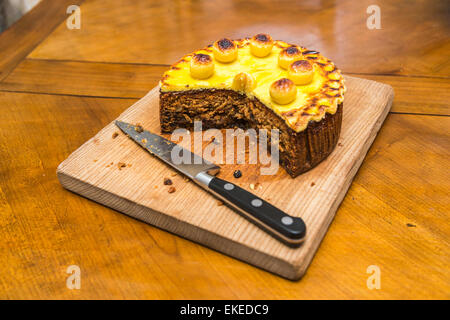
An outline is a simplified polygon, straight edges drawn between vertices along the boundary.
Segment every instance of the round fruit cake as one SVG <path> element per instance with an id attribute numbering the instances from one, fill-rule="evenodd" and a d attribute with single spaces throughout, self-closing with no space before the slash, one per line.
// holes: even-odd
<path id="1" fill-rule="evenodd" d="M 235 127 L 261 129 L 279 129 L 279 162 L 293 178 L 317 165 L 331 153 L 337 144 L 341 127 L 345 87 L 343 76 L 335 64 L 318 52 L 277 40 L 273 40 L 268 34 L 259 34 L 251 38 L 234 40 L 220 39 L 213 44 L 185 56 L 173 65 L 164 74 L 160 82 L 160 123 L 163 132 L 171 132 L 177 128 L 192 128 L 194 121 L 202 121 L 203 129 L 214 128 L 222 129 Z"/>

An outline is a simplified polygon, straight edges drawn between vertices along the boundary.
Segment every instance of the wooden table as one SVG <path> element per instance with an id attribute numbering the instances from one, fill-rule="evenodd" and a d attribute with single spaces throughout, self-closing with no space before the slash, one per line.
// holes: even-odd
<path id="1" fill-rule="evenodd" d="M 433 1 L 376 1 L 381 10 L 381 30 L 368 30 L 366 9 L 374 1 L 283 1 L 275 5 L 268 1 L 211 1 L 86 0 L 81 6 L 81 30 L 66 28 L 66 6 L 82 2 L 71 0 L 42 0 L 40 4 L 0 37 L 0 298 L 66 298 L 229 299 L 311 299 L 450 298 L 449 222 L 450 158 L 450 19 L 448 3 Z M 181 55 L 224 36 L 235 38 L 257 33 L 268 32 L 274 37 L 318 50 L 335 61 L 345 73 L 387 83 L 394 87 L 396 95 L 392 110 L 357 175 L 306 275 L 298 282 L 291 282 L 130 218 L 64 190 L 56 180 L 55 169 L 68 155 L 155 85 L 163 71 Z M 67 267 L 76 264 L 81 268 L 81 290 L 70 290 L 66 287 Z M 366 284 L 370 264 L 381 269 L 381 288 L 370 290 Z"/>

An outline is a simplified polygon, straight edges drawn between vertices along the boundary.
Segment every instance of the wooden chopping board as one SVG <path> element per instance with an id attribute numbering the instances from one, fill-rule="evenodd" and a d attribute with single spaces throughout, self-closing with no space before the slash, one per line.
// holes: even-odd
<path id="1" fill-rule="evenodd" d="M 261 176 L 256 165 L 223 165 L 219 177 L 233 182 L 263 198 L 291 215 L 302 217 L 307 226 L 307 236 L 302 246 L 294 249 L 287 247 L 258 228 L 227 207 L 220 204 L 216 198 L 179 174 L 173 177 L 175 171 L 156 158 L 150 155 L 127 137 L 112 123 L 107 126 L 68 157 L 57 169 L 57 175 L 63 187 L 128 215 L 156 226 L 292 280 L 298 279 L 304 274 L 314 255 L 369 148 L 389 111 L 393 100 L 393 89 L 388 85 L 368 80 L 346 76 L 347 92 L 345 96 L 342 130 L 338 146 L 328 158 L 314 169 L 292 180 L 281 167 L 276 175 Z M 139 123 L 147 130 L 160 134 L 159 119 L 159 88 L 156 87 L 117 118 L 135 124 Z M 162 184 L 166 176 L 173 181 L 174 193 L 168 193 L 169 186 Z M 233 178 L 233 171 L 239 167 L 243 174 L 240 179 Z"/>

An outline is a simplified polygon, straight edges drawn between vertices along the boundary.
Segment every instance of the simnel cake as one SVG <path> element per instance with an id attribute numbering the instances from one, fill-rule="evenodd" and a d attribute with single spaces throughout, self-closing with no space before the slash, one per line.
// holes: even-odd
<path id="1" fill-rule="evenodd" d="M 279 129 L 279 156 L 280 164 L 293 178 L 317 165 L 331 153 L 337 144 L 341 127 L 345 87 L 342 74 L 335 64 L 318 52 L 277 40 L 273 40 L 268 34 L 259 34 L 251 38 L 234 40 L 220 39 L 213 44 L 185 56 L 173 65 L 164 74 L 160 82 L 160 124 L 163 132 L 171 132 L 178 128 L 192 128 L 195 120 L 202 121 L 203 128 L 231 128 L 235 127 L 261 129 Z"/>

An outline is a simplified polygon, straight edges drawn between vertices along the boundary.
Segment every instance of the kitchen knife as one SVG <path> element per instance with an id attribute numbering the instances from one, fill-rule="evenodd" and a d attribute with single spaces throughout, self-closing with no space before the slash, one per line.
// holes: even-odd
<path id="1" fill-rule="evenodd" d="M 122 121 L 115 121 L 116 125 L 128 136 L 146 150 L 166 163 L 191 179 L 206 190 L 215 195 L 250 221 L 280 241 L 292 247 L 298 247 L 303 241 L 306 234 L 306 226 L 301 218 L 291 216 L 285 213 L 264 200 L 232 183 L 214 176 L 219 172 L 220 167 L 211 163 L 199 156 L 158 135 L 142 129 L 140 126 L 136 126 Z M 172 151 L 175 147 L 177 154 L 183 153 L 184 155 L 188 155 L 191 161 L 183 161 L 188 163 L 178 163 L 179 161 L 173 162 Z"/>

